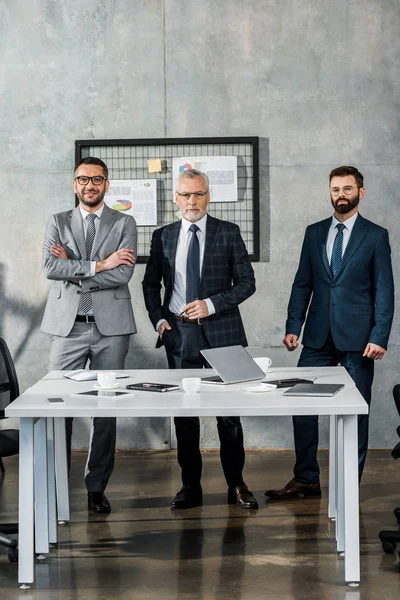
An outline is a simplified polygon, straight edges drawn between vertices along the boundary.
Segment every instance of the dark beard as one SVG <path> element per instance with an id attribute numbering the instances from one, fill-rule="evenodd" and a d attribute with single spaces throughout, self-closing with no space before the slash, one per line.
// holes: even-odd
<path id="1" fill-rule="evenodd" d="M 77 194 L 80 203 L 84 205 L 92 208 L 96 207 L 103 202 L 103 201 L 105 194 L 105 190 L 103 193 L 99 193 L 99 194 L 96 200 L 92 201 L 88 201 L 86 200 L 84 195 L 82 194 Z"/>
<path id="2" fill-rule="evenodd" d="M 335 202 L 331 197 L 331 202 L 334 209 L 338 214 L 346 214 L 350 212 L 355 208 L 358 206 L 360 198 L 359 197 L 359 191 L 357 197 L 354 198 L 350 200 L 346 198 L 342 198 L 340 197 L 335 200 Z M 345 204 L 338 206 L 337 207 L 336 203 L 342 200 L 346 200 L 347 204 Z"/>

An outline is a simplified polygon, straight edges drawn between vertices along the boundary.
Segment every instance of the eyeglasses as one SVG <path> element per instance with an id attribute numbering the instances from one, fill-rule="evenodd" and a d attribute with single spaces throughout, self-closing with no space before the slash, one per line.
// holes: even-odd
<path id="1" fill-rule="evenodd" d="M 81 185 L 86 185 L 90 182 L 91 182 L 96 186 L 101 186 L 107 179 L 106 177 L 100 176 L 95 176 L 91 177 L 85 176 L 79 176 L 74 179 Z"/>
<path id="2" fill-rule="evenodd" d="M 345 195 L 351 195 L 354 189 L 359 189 L 357 186 L 357 188 L 354 186 L 344 186 L 342 189 Z M 339 190 L 341 189 L 336 187 L 331 189 L 331 194 L 334 198 L 335 197 L 339 196 L 341 190 Z"/>
<path id="3" fill-rule="evenodd" d="M 196 200 L 198 200 L 202 198 L 208 194 L 210 192 L 208 191 L 204 192 L 200 192 L 186 193 L 182 193 L 176 192 L 176 194 L 186 200 L 189 200 L 192 195 L 194 196 Z"/>

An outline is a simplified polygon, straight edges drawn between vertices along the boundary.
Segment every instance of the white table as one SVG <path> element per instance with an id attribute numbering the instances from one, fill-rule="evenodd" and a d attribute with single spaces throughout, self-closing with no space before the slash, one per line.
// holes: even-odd
<path id="1" fill-rule="evenodd" d="M 318 368 L 287 368 L 275 369 L 266 377 L 272 379 L 291 377 L 318 377 L 319 383 L 345 383 L 345 388 L 333 397 L 285 397 L 282 389 L 266 393 L 244 392 L 242 384 L 223 386 L 203 384 L 199 393 L 189 395 L 181 391 L 164 393 L 135 392 L 134 396 L 102 399 L 72 398 L 70 394 L 91 389 L 93 382 L 79 383 L 65 378 L 61 371 L 53 371 L 27 390 L 6 409 L 6 417 L 20 417 L 19 502 L 19 582 L 27 588 L 34 580 L 34 553 L 48 554 L 49 544 L 57 542 L 57 521 L 69 521 L 68 483 L 65 444 L 65 417 L 103 417 L 250 416 L 330 415 L 329 506 L 329 517 L 336 519 L 337 552 L 344 553 L 345 565 L 345 582 L 356 584 L 360 581 L 359 540 L 357 414 L 368 414 L 368 406 L 343 367 L 322 367 Z M 204 375 L 204 370 L 138 370 L 126 372 L 130 378 L 120 380 L 122 390 L 127 383 L 146 381 L 170 383 L 180 383 L 182 377 Z M 48 403 L 47 397 L 63 397 L 64 403 Z"/>

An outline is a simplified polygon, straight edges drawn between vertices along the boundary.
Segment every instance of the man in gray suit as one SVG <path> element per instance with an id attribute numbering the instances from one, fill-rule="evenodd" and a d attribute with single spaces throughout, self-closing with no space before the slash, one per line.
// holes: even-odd
<path id="1" fill-rule="evenodd" d="M 104 204 L 104 197 L 109 187 L 107 166 L 98 158 L 88 157 L 81 160 L 75 168 L 72 185 L 79 200 L 79 206 L 74 209 L 53 215 L 49 220 L 46 231 L 43 250 L 43 270 L 51 284 L 41 329 L 52 336 L 49 370 L 67 370 L 84 368 L 89 360 L 91 369 L 98 370 L 123 369 L 129 345 L 130 334 L 136 332 L 128 283 L 132 276 L 135 262 L 137 242 L 136 224 L 134 218 L 111 209 Z M 89 452 L 85 472 L 85 482 L 88 492 L 88 510 L 98 513 L 109 513 L 111 508 L 104 491 L 113 469 L 116 437 L 116 418 L 93 418 Z M 69 462 L 71 445 L 72 419 L 67 419 L 67 441 Z"/>

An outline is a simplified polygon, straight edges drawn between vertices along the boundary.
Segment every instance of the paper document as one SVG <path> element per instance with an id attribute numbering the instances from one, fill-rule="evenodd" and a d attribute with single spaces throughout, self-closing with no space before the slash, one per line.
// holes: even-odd
<path id="1" fill-rule="evenodd" d="M 210 198 L 211 202 L 233 202 L 238 201 L 237 170 L 237 156 L 194 156 L 190 157 L 173 157 L 173 196 L 175 199 L 175 188 L 179 175 L 186 169 L 196 169 L 205 173 L 209 177 L 210 191 Z"/>
<path id="2" fill-rule="evenodd" d="M 64 373 L 64 377 L 78 381 L 84 381 L 97 380 L 97 376 L 98 372 L 89 370 L 80 369 L 76 370 L 70 372 Z M 130 375 L 118 372 L 116 374 L 116 378 L 128 378 Z"/>
<path id="3" fill-rule="evenodd" d="M 157 225 L 157 179 L 144 179 L 142 180 L 110 180 L 110 187 L 104 198 L 106 205 L 115 210 L 134 217 L 138 226 L 153 225 Z"/>

